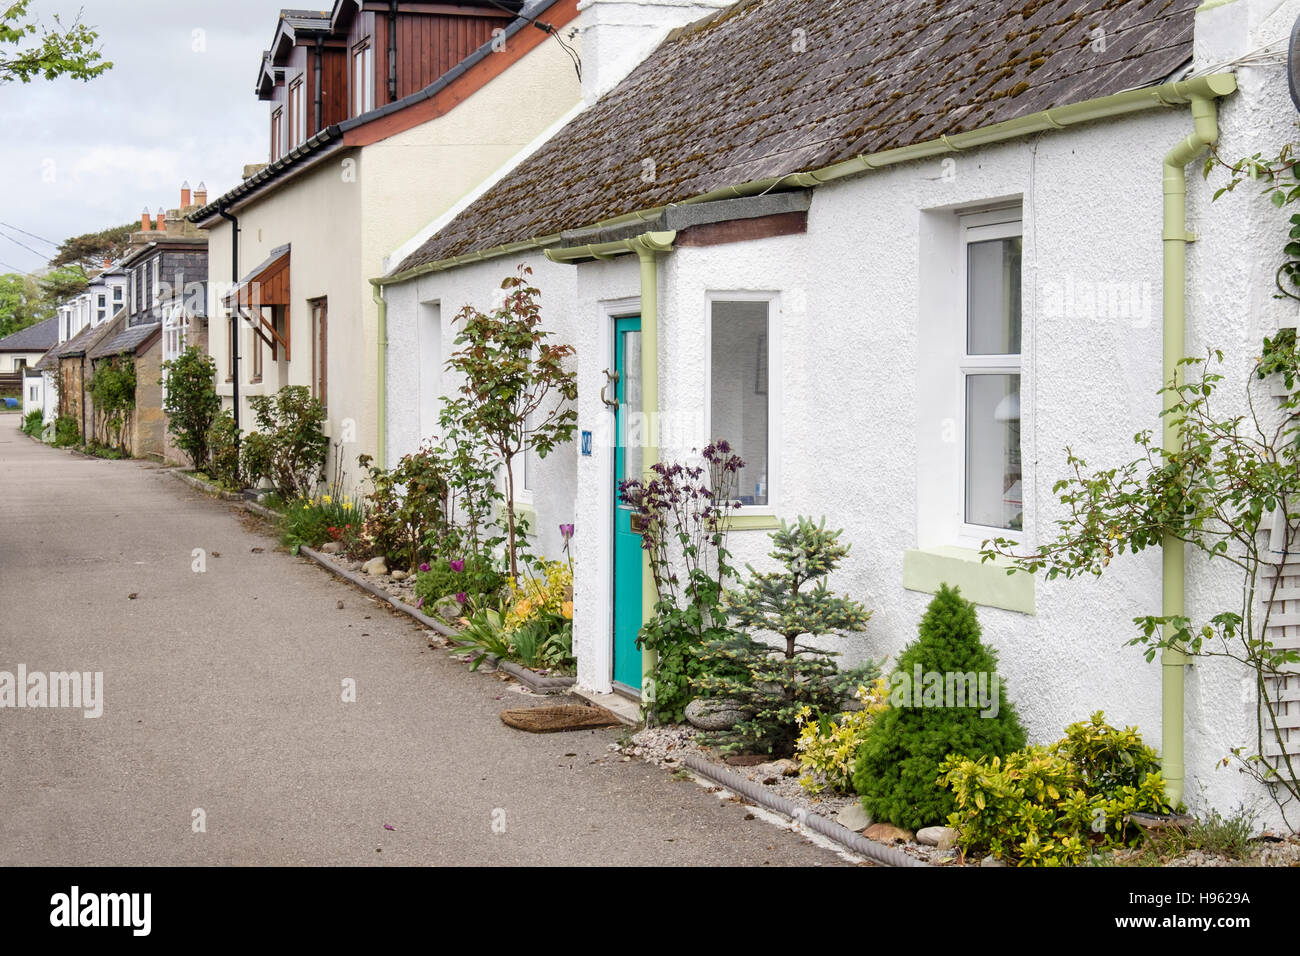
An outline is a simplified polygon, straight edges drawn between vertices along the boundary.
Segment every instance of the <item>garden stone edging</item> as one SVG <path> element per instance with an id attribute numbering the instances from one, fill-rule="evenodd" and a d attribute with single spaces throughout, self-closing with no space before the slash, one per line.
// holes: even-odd
<path id="1" fill-rule="evenodd" d="M 874 842 L 819 814 L 807 812 L 786 798 L 768 792 L 764 787 L 746 779 L 729 770 L 717 766 L 693 754 L 687 754 L 682 759 L 682 764 L 692 771 L 768 809 L 800 822 L 808 828 L 856 853 L 882 865 L 897 867 L 929 867 L 930 864 Z"/>
<path id="2" fill-rule="evenodd" d="M 180 468 L 174 468 L 169 471 L 178 478 L 196 489 L 210 496 L 216 497 L 222 500 L 242 502 L 245 500 L 243 494 L 224 491 L 215 485 L 211 484 Z"/>
<path id="3" fill-rule="evenodd" d="M 389 603 L 397 610 L 412 617 L 424 625 L 449 638 L 456 638 L 457 632 L 367 581 L 363 577 L 336 565 L 314 549 L 302 545 L 299 551 L 330 571 Z M 499 661 L 493 658 L 489 658 L 495 669 L 506 672 L 524 684 L 532 691 L 543 695 L 567 691 L 575 682 L 575 678 L 543 676 L 510 661 Z"/>
<path id="4" fill-rule="evenodd" d="M 442 623 L 431 618 L 356 574 L 334 564 L 314 549 L 302 545 L 298 552 L 314 561 L 322 567 L 388 603 L 395 609 L 410 616 L 425 626 L 448 638 L 454 638 L 458 636 L 456 631 Z"/>
<path id="5" fill-rule="evenodd" d="M 498 664 L 499 669 L 513 676 L 528 686 L 535 692 L 545 694 L 555 693 L 568 690 L 575 684 L 575 678 L 566 676 L 556 677 L 540 675 L 523 666 L 510 661 L 503 661 Z"/>

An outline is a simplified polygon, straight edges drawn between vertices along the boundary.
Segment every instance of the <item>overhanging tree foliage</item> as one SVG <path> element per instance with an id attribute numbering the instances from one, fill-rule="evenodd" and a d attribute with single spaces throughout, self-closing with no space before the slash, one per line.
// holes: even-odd
<path id="1" fill-rule="evenodd" d="M 67 25 L 58 14 L 53 15 L 53 27 L 45 26 L 29 12 L 30 0 L 12 0 L 0 15 L 0 83 L 18 81 L 26 84 L 37 78 L 51 80 L 64 76 L 87 81 L 112 68 L 112 63 L 103 59 L 97 32 L 81 22 L 80 12 Z"/>

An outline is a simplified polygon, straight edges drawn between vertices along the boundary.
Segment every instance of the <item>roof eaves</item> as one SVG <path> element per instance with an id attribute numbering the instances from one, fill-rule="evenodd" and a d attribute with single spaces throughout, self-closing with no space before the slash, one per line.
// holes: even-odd
<path id="1" fill-rule="evenodd" d="M 319 153 L 328 146 L 341 139 L 342 134 L 340 125 L 336 124 L 325 128 L 286 154 L 213 201 L 184 217 L 192 223 L 199 224 L 217 215 L 223 206 L 227 207 L 296 167 L 301 160 Z"/>

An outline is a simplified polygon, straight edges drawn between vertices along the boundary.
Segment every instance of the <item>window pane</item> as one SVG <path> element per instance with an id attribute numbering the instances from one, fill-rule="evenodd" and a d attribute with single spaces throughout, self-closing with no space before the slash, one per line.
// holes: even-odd
<path id="1" fill-rule="evenodd" d="M 968 295 L 967 351 L 971 355 L 998 354 L 1019 354 L 1021 346 L 1021 237 L 1008 238 L 969 243 L 967 247 Z"/>
<path id="2" fill-rule="evenodd" d="M 1020 378 L 1018 374 L 969 374 L 966 379 L 966 418 L 965 519 L 966 523 L 1019 531 L 1022 526 L 1022 494 L 1020 438 Z"/>
<path id="3" fill-rule="evenodd" d="M 740 472 L 737 493 L 743 504 L 766 505 L 768 501 L 769 416 L 768 411 L 768 304 L 764 302 L 715 302 L 712 309 L 711 352 L 710 440 L 726 439 L 747 465 Z"/>
<path id="4" fill-rule="evenodd" d="M 640 330 L 621 332 L 622 420 L 624 432 L 619 441 L 624 449 L 624 462 L 623 475 L 625 479 L 641 479 L 643 475 L 644 449 L 649 442 L 647 433 L 648 424 L 642 414 L 641 335 Z"/>

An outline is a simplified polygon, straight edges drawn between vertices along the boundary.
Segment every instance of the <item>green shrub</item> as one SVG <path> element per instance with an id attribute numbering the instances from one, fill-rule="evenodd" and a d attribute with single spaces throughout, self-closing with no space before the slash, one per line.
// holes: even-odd
<path id="1" fill-rule="evenodd" d="M 81 440 L 80 425 L 74 417 L 60 415 L 55 422 L 55 432 L 54 445 L 58 447 L 74 446 L 80 444 Z"/>
<path id="2" fill-rule="evenodd" d="M 860 708 L 834 716 L 827 714 L 813 715 L 811 708 L 805 708 L 796 716 L 801 729 L 795 746 L 801 773 L 799 782 L 808 792 L 816 794 L 828 787 L 837 794 L 852 793 L 852 774 L 857 754 L 873 722 L 887 708 L 888 685 L 885 679 L 879 678 L 869 688 L 865 685 L 859 687 L 855 696 Z"/>
<path id="3" fill-rule="evenodd" d="M 439 553 L 449 553 L 456 543 L 448 538 L 452 530 L 448 515 L 449 484 L 438 450 L 427 444 L 418 451 L 404 456 L 393 469 L 385 470 L 370 466 L 370 456 L 361 456 L 360 463 L 370 471 L 372 490 L 366 500 L 367 517 L 363 533 L 374 552 L 386 557 L 390 565 L 412 571 Z"/>
<path id="4" fill-rule="evenodd" d="M 255 415 L 259 431 L 266 436 L 270 457 L 269 477 L 280 494 L 287 499 L 309 497 L 322 477 L 330 444 L 322 429 L 326 418 L 325 409 L 305 386 L 285 386 L 271 396 L 252 396 L 248 401 Z"/>
<path id="5" fill-rule="evenodd" d="M 1126 820 L 1134 812 L 1163 813 L 1169 810 L 1155 752 L 1144 745 L 1135 728 L 1120 731 L 1106 724 L 1100 711 L 1087 721 L 1068 726 L 1065 738 L 1049 746 L 1031 746 L 1000 757 L 952 755 L 940 765 L 943 784 L 952 791 L 955 807 L 947 822 L 960 832 L 960 842 L 965 851 L 991 852 L 995 857 L 1027 866 L 1077 865 L 1085 860 L 1096 846 L 1137 845 L 1143 839 L 1137 827 Z"/>
<path id="6" fill-rule="evenodd" d="M 499 596 L 506 582 L 505 575 L 496 569 L 492 561 L 485 556 L 479 555 L 453 561 L 439 559 L 431 563 L 422 564 L 416 576 L 415 591 L 423 606 L 431 609 L 445 598 L 463 593 L 467 600 L 476 604 L 493 603 Z"/>
<path id="7" fill-rule="evenodd" d="M 215 380 L 216 368 L 214 360 L 196 347 L 190 346 L 176 359 L 162 364 L 166 385 L 163 409 L 168 417 L 168 431 L 175 436 L 176 444 L 190 459 L 195 469 L 204 469 L 208 462 L 207 435 L 221 408 L 221 401 L 216 391 Z"/>
<path id="8" fill-rule="evenodd" d="M 239 430 L 231 413 L 224 410 L 215 420 L 209 430 L 207 438 L 210 460 L 207 472 L 216 482 L 231 491 L 241 490 L 244 486 L 240 458 L 239 439 Z"/>
<path id="9" fill-rule="evenodd" d="M 870 817 L 910 829 L 936 824 L 946 819 L 955 807 L 952 794 L 938 786 L 939 765 L 951 754 L 975 758 L 1007 754 L 1024 746 L 1026 734 L 996 672 L 996 654 L 980 642 L 980 629 L 973 604 L 961 598 L 958 589 L 943 585 L 931 602 L 920 625 L 918 639 L 905 647 L 890 680 L 890 708 L 877 719 L 866 736 L 855 767 L 854 784 Z M 961 675 L 983 679 L 988 701 L 948 699 L 947 688 L 966 690 Z M 912 687 L 920 673 L 923 686 Z"/>
<path id="10" fill-rule="evenodd" d="M 243 436 L 240 443 L 240 457 L 239 468 L 242 478 L 251 487 L 256 487 L 264 479 L 271 479 L 274 453 L 271 441 L 268 436 L 257 432 L 253 432 Z"/>
<path id="11" fill-rule="evenodd" d="M 24 433 L 30 436 L 39 438 L 43 430 L 43 411 L 40 409 L 35 409 L 25 414 L 21 428 Z"/>

